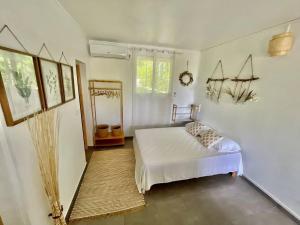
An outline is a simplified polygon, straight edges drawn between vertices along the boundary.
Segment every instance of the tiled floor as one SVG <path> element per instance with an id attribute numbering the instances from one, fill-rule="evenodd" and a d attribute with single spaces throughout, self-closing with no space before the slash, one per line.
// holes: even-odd
<path id="1" fill-rule="evenodd" d="M 135 212 L 128 213 L 104 218 L 97 218 L 84 220 L 72 223 L 72 225 L 169 225 L 249 225 L 293 225 L 297 224 L 271 201 L 242 178 L 233 178 L 227 175 L 220 175 L 218 176 L 208 177 L 152 186 L 151 190 L 145 194 L 146 203 L 146 207 Z"/>

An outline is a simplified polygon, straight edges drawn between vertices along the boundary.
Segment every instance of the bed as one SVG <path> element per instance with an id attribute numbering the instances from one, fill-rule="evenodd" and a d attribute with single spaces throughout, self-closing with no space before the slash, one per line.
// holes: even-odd
<path id="1" fill-rule="evenodd" d="M 133 143 L 136 160 L 135 175 L 136 184 L 140 193 L 144 193 L 150 189 L 153 184 L 164 183 L 219 174 L 226 174 L 230 172 L 235 172 L 239 175 L 241 175 L 243 171 L 241 151 L 229 152 L 219 152 L 213 149 L 207 149 L 201 145 L 197 138 L 187 132 L 184 127 L 169 127 L 167 128 L 139 129 L 135 131 L 135 135 Z"/>

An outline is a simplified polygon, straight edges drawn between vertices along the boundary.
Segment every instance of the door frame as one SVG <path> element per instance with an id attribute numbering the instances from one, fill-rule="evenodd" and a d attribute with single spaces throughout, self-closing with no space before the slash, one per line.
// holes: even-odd
<path id="1" fill-rule="evenodd" d="M 83 89 L 82 85 L 81 74 L 80 70 L 81 66 L 80 64 L 85 64 L 81 62 L 76 60 L 76 70 L 77 80 L 78 90 L 79 100 L 81 116 L 81 120 L 83 135 L 84 147 L 86 151 L 88 148 L 87 130 L 86 121 L 84 106 Z"/>

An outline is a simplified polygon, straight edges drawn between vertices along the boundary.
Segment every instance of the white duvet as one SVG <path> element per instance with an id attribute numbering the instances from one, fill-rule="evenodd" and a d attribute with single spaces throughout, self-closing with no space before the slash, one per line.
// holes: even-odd
<path id="1" fill-rule="evenodd" d="M 135 177 L 137 186 L 140 192 L 143 193 L 151 188 L 152 185 L 159 183 L 163 183 L 194 178 L 219 174 L 225 174 L 231 172 L 237 171 L 239 175 L 242 174 L 242 160 L 241 153 L 239 152 L 220 153 L 213 149 L 207 149 L 201 145 L 195 137 L 186 132 L 184 127 L 172 127 L 170 128 L 165 128 L 143 129 L 135 131 L 134 148 L 136 160 Z"/>

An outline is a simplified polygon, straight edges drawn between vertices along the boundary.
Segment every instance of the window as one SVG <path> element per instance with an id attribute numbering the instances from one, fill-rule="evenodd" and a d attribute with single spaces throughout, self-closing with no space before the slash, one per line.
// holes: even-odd
<path id="1" fill-rule="evenodd" d="M 144 57 L 138 56 L 136 62 L 136 72 L 137 70 L 136 79 L 136 92 L 142 94 L 148 94 L 152 93 L 163 94 L 167 94 L 170 92 L 171 72 L 171 58 L 158 58 L 154 59 L 154 57 Z"/>
<path id="2" fill-rule="evenodd" d="M 136 89 L 137 93 L 150 93 L 152 92 L 153 74 L 153 58 L 149 57 L 138 57 L 137 60 L 137 66 L 136 85 Z"/>
<path id="3" fill-rule="evenodd" d="M 169 93 L 171 76 L 171 63 L 169 59 L 158 59 L 156 65 L 156 71 L 155 84 L 154 89 L 156 93 L 165 94 Z"/>

